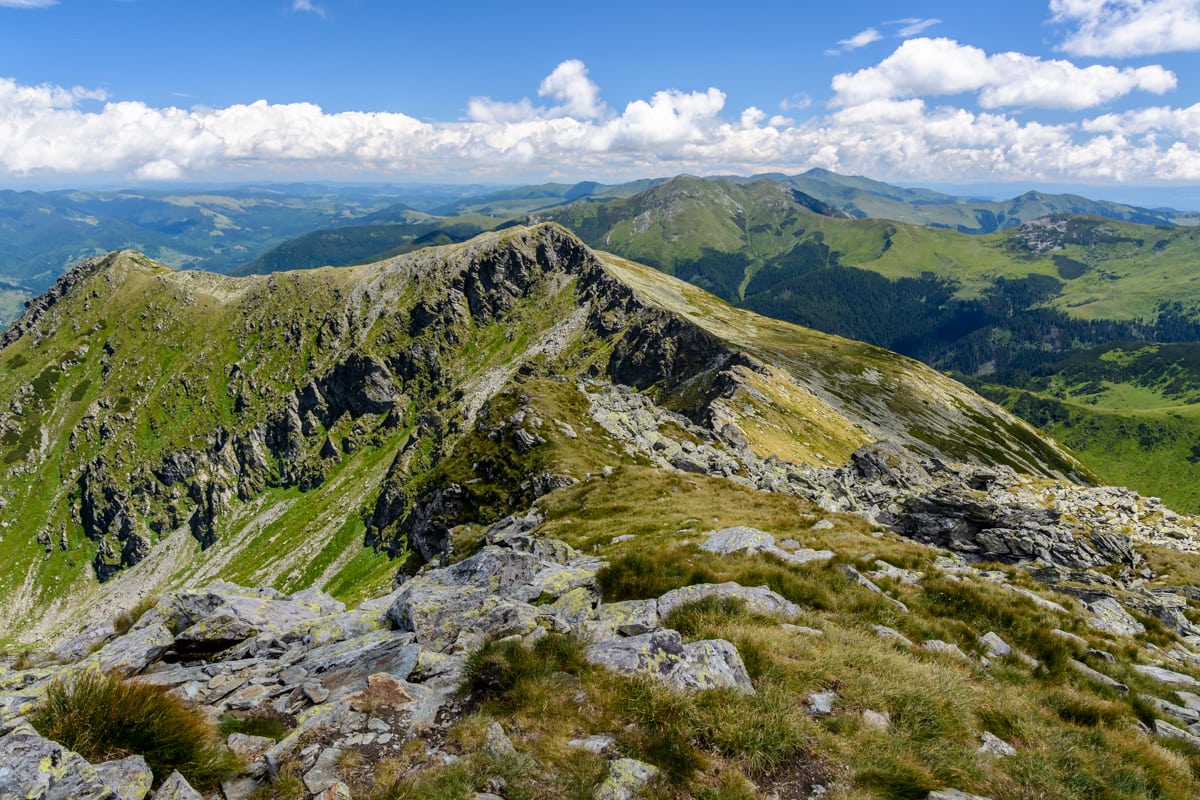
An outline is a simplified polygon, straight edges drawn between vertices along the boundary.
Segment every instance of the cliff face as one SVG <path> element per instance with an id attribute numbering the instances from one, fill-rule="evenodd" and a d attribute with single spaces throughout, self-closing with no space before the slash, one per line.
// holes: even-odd
<path id="1" fill-rule="evenodd" d="M 289 589 L 337 584 L 348 597 L 390 580 L 389 556 L 411 552 L 426 560 L 448 549 L 453 528 L 523 509 L 539 496 L 625 461 L 644 459 L 596 421 L 594 397 L 606 386 L 629 386 L 676 415 L 712 458 L 690 466 L 765 487 L 784 473 L 761 467 L 770 458 L 800 467 L 837 466 L 864 443 L 894 439 L 929 457 L 1010 465 L 1034 474 L 1079 478 L 1083 470 L 1052 443 L 963 388 L 918 364 L 891 353 L 739 312 L 696 289 L 642 266 L 593 252 L 557 225 L 509 230 L 363 267 L 234 279 L 166 269 L 134 253 L 115 253 L 72 270 L 5 335 L 0 393 L 13 399 L 0 415 L 4 538 L 0 544 L 11 566 L 0 574 L 0 593 L 11 597 L 22 587 L 31 599 L 6 606 L 6 622 L 54 626 L 74 609 L 114 591 L 139 592 L 163 582 L 219 576 Z M 154 562 L 115 588 L 96 588 L 149 559 Z"/>

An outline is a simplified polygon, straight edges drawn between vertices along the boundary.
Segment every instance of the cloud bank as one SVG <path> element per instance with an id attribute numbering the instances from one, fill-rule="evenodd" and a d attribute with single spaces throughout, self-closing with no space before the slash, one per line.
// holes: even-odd
<path id="1" fill-rule="evenodd" d="M 1074 26 L 1061 46 L 1064 51 L 1073 55 L 1109 57 L 1131 57 L 1200 49 L 1200 0 L 1051 0 L 1050 9 L 1055 21 Z"/>
<path id="2" fill-rule="evenodd" d="M 1090 109 L 1133 92 L 1161 94 L 1175 88 L 1177 76 L 1161 67 L 1080 66 L 1016 53 L 989 54 L 950 39 L 909 39 L 875 66 L 833 78 L 831 104 L 824 110 L 789 98 L 780 108 L 805 111 L 810 117 L 799 121 L 755 108 L 729 109 L 723 91 L 665 89 L 619 107 L 609 106 L 581 60 L 564 61 L 538 85 L 535 97 L 507 103 L 484 97 L 469 99 L 464 119 L 428 122 L 402 113 L 327 112 L 310 103 L 273 104 L 263 100 L 216 109 L 155 107 L 82 88 L 25 85 L 0 77 L 0 180 L 72 181 L 85 177 L 148 180 L 270 178 L 509 180 L 598 177 L 619 179 L 679 173 L 797 171 L 816 166 L 893 180 L 952 182 L 1019 180 L 1159 182 L 1200 180 L 1200 106 L 1182 109 L 1163 105 L 1048 124 L 1024 117 L 1025 108 Z M 937 103 L 966 94 L 976 107 Z"/>

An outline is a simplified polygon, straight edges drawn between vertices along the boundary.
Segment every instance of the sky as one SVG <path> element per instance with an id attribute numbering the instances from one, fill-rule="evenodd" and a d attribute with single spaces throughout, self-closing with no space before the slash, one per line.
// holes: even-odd
<path id="1" fill-rule="evenodd" d="M 1200 194 L 1200 0 L 1008 0 L 1002 3 L 875 0 L 762 2 L 627 0 L 487 3 L 361 0 L 0 0 L 0 187 L 104 185 L 136 182 L 305 180 L 494 183 L 593 180 L 608 182 L 678 174 L 794 173 L 816 167 L 913 186 L 1096 187 L 1113 191 L 1143 187 L 1175 197 Z"/>

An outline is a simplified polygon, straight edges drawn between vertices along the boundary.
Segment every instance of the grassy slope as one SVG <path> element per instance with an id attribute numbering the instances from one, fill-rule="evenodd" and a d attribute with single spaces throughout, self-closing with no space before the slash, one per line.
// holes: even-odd
<path id="1" fill-rule="evenodd" d="M 720 637 L 736 643 L 754 683 L 755 695 L 726 692 L 672 693 L 587 665 L 570 637 L 549 637 L 530 654 L 521 647 L 491 644 L 475 658 L 490 667 L 467 679 L 475 703 L 472 713 L 446 731 L 447 749 L 461 756 L 451 766 L 412 769 L 418 755 L 361 769 L 354 795 L 375 799 L 468 797 L 497 772 L 505 775 L 509 796 L 566 800 L 588 794 L 604 774 L 602 760 L 568 745 L 568 740 L 602 732 L 614 737 L 619 753 L 655 764 L 663 773 L 643 794 L 652 799 L 689 798 L 745 800 L 821 782 L 836 800 L 919 797 L 946 786 L 999 799 L 1053 797 L 1068 800 L 1137 800 L 1195 795 L 1200 753 L 1175 743 L 1148 738 L 1135 727 L 1155 715 L 1136 693 L 1166 694 L 1166 690 L 1127 668 L 1152 637 L 1107 639 L 1075 617 L 1047 611 L 994 583 L 970 576 L 950 580 L 934 566 L 935 551 L 873 529 L 856 517 L 826 514 L 795 498 L 750 490 L 719 479 L 626 466 L 545 497 L 539 504 L 548 518 L 540 530 L 605 559 L 611 565 L 600 577 L 606 601 L 654 596 L 682 584 L 731 580 L 773 588 L 804 608 L 797 623 L 824 632 L 819 636 L 781 629 L 779 620 L 748 613 L 736 603 L 701 603 L 676 610 L 665 621 L 691 640 Z M 750 524 L 809 547 L 834 549 L 836 563 L 789 566 L 762 555 L 713 556 L 697 547 L 711 528 Z M 979 636 L 991 630 L 1042 663 L 1033 669 L 1014 656 L 992 661 L 991 666 L 885 642 L 870 626 L 892 626 L 918 644 L 936 638 L 977 654 Z M 919 587 L 880 578 L 883 590 L 909 606 L 908 614 L 847 580 L 835 564 L 871 568 L 877 558 L 927 575 Z M 1065 668 L 1069 658 L 1081 658 L 1131 684 L 1131 695 L 1120 696 Z M 500 721 L 521 755 L 509 760 L 484 755 L 484 731 L 493 720 Z M 1015 744 L 1017 755 L 990 759 L 976 752 L 984 730 Z M 1112 666 L 1049 632 L 1055 628 L 1073 631 L 1093 647 L 1117 654 L 1121 663 Z M 806 715 L 806 694 L 836 692 L 833 714 L 819 718 Z M 891 729 L 882 733 L 864 722 L 867 709 L 887 715 Z M 1037 591 L 1028 577 L 1006 567 L 1009 582 Z M 816 532 L 812 524 L 823 517 L 833 526 Z M 1057 594 L 1055 600 L 1073 608 L 1074 600 Z"/>
<path id="2" fill-rule="evenodd" d="M 772 381 L 774 391 L 740 395 L 737 402 L 751 407 L 742 426 L 758 436 L 762 451 L 784 455 L 809 452 L 811 461 L 840 464 L 858 444 L 887 437 L 904 441 L 925 452 L 939 452 L 958 460 L 977 460 L 1007 463 L 1025 472 L 1087 475 L 1086 468 L 1031 429 L 940 373 L 916 361 L 871 346 L 795 326 L 735 308 L 681 280 L 665 278 L 649 267 L 607 255 L 603 256 L 608 269 L 657 305 L 676 313 L 781 371 L 796 383 Z"/>

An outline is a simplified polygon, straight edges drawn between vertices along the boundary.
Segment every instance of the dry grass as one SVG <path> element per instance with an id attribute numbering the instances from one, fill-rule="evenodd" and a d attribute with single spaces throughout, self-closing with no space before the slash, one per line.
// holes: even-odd
<path id="1" fill-rule="evenodd" d="M 156 776 L 165 777 L 177 769 L 194 787 L 208 789 L 238 768 L 237 759 L 219 744 L 215 730 L 204 714 L 171 695 L 162 687 L 128 681 L 116 675 L 85 671 L 52 682 L 43 699 L 29 715 L 29 721 L 44 736 L 62 744 L 94 763 L 140 753 Z"/>

